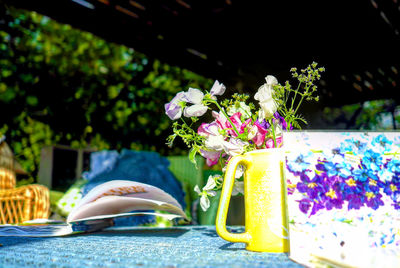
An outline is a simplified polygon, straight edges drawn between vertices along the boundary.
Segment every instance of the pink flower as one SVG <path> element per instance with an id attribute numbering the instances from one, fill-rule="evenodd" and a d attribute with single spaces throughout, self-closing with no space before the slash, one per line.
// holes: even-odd
<path id="1" fill-rule="evenodd" d="M 202 136 L 208 137 L 210 135 L 219 135 L 219 127 L 216 121 L 215 121 L 211 123 L 202 123 L 198 129 L 197 133 Z"/>
<path id="2" fill-rule="evenodd" d="M 270 140 L 267 140 L 266 144 L 266 148 L 275 148 L 273 139 L 268 139 Z M 282 136 L 280 136 L 276 138 L 276 142 L 277 144 L 276 148 L 278 148 L 282 146 L 283 140 Z"/>
<path id="3" fill-rule="evenodd" d="M 254 125 L 251 132 L 253 132 L 252 135 L 251 139 L 256 145 L 257 146 L 262 146 L 263 142 L 264 144 L 265 137 L 268 132 L 268 130 L 261 126 L 257 120 L 254 124 Z"/>
<path id="4" fill-rule="evenodd" d="M 215 121 L 218 125 L 220 129 L 224 129 L 226 128 L 226 124 L 227 120 L 223 114 L 221 113 L 223 112 L 216 113 L 218 112 L 212 111 L 212 114 L 215 119 L 216 119 Z"/>
<path id="5" fill-rule="evenodd" d="M 230 117 L 230 119 L 236 128 L 238 130 L 239 130 L 242 124 L 241 119 L 241 114 L 242 113 L 238 112 L 234 114 Z M 225 129 L 228 129 L 228 134 L 234 137 L 238 136 L 230 122 L 227 120 L 225 123 Z"/>
<path id="6" fill-rule="evenodd" d="M 197 133 L 201 136 L 206 137 L 205 143 L 204 144 L 207 149 L 214 150 L 218 150 L 216 151 L 222 150 L 222 145 L 224 141 L 224 137 L 219 133 L 219 129 L 218 125 L 215 121 L 209 124 L 205 123 L 202 123 L 198 129 Z"/>
<path id="7" fill-rule="evenodd" d="M 241 125 L 239 131 L 240 134 L 244 132 L 245 128 L 251 123 L 251 119 L 250 118 L 248 119 L 243 123 Z"/>
<path id="8" fill-rule="evenodd" d="M 206 163 L 208 166 L 212 166 L 218 163 L 218 161 L 221 155 L 221 151 L 214 151 L 200 150 L 200 154 L 205 158 L 206 158 Z"/>

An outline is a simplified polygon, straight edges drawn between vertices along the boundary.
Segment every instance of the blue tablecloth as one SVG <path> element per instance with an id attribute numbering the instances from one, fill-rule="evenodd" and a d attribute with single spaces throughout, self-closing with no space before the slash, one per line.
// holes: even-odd
<path id="1" fill-rule="evenodd" d="M 160 228 L 140 227 L 118 228 L 110 228 L 100 232 L 61 237 L 45 238 L 19 237 L 0 237 L 0 267 L 143 267 L 265 267 L 303 267 L 291 261 L 286 254 L 252 252 L 245 250 L 245 245 L 241 243 L 230 243 L 220 238 L 215 231 L 215 226 L 181 226 L 179 227 Z M 237 226 L 231 231 L 240 231 Z"/>

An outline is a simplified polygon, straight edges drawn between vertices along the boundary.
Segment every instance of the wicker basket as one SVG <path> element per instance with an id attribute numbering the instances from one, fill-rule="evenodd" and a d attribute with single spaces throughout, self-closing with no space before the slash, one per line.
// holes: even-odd
<path id="1" fill-rule="evenodd" d="M 6 143 L 0 141 L 0 224 L 15 224 L 34 219 L 48 219 L 50 212 L 50 204 L 49 189 L 45 186 L 33 184 L 16 188 L 16 175 L 14 169 L 14 160 L 12 152 Z"/>
<path id="2" fill-rule="evenodd" d="M 6 168 L 4 168 L 0 167 L 0 188 L 1 190 L 10 189 L 14 189 L 16 185 L 16 177 L 15 172 Z"/>
<path id="3" fill-rule="evenodd" d="M 28 186 L 23 186 L 10 190 L 0 190 L 0 224 L 15 224 L 34 219 L 46 219 L 49 217 L 50 207 L 49 191 L 47 187 L 40 185 L 26 185 Z"/>

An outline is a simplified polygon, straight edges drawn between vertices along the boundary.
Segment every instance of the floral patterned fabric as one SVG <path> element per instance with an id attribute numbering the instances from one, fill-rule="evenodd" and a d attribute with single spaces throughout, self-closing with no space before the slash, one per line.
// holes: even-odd
<path id="1" fill-rule="evenodd" d="M 395 132 L 291 132 L 284 135 L 284 146 L 288 150 L 286 166 L 287 167 L 288 199 L 289 212 L 291 225 L 291 234 L 295 238 L 301 237 L 310 241 L 309 245 L 297 244 L 301 239 L 292 242 L 298 247 L 314 247 L 310 251 L 321 250 L 338 252 L 343 250 L 343 245 L 352 245 L 352 252 L 377 248 L 395 251 L 389 254 L 400 256 L 400 234 L 400 132 Z"/>

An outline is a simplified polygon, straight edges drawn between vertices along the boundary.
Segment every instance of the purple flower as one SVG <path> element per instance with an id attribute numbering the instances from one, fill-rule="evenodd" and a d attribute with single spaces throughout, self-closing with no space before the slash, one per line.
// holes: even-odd
<path id="1" fill-rule="evenodd" d="M 318 198 L 319 194 L 323 191 L 323 187 L 321 185 L 319 176 L 315 176 L 313 180 L 310 180 L 308 176 L 303 173 L 300 176 L 301 182 L 298 182 L 296 187 L 299 192 L 302 193 L 306 194 L 310 199 L 314 199 Z"/>
<path id="2" fill-rule="evenodd" d="M 293 128 L 293 127 L 291 124 L 288 129 L 288 125 L 284 118 L 277 112 L 275 112 L 272 120 L 273 120 L 274 123 L 277 119 L 278 121 L 282 127 L 283 130 L 288 130 L 286 129 L 292 130 Z"/>
<path id="3" fill-rule="evenodd" d="M 311 200 L 307 199 L 303 199 L 297 202 L 299 202 L 299 207 L 300 211 L 301 211 L 305 214 L 307 214 L 308 210 L 311 208 L 312 202 Z"/>
<path id="4" fill-rule="evenodd" d="M 269 129 L 271 125 L 264 119 L 260 122 L 258 118 L 256 121 L 256 123 L 258 123 L 262 128 L 267 129 Z"/>
<path id="5" fill-rule="evenodd" d="M 324 197 L 325 201 L 324 204 L 327 210 L 331 210 L 333 208 L 341 209 L 344 202 L 343 198 L 342 200 L 342 195 L 340 191 L 337 190 L 339 189 L 334 189 L 337 187 L 332 187 L 326 192 Z"/>
<path id="6" fill-rule="evenodd" d="M 376 194 L 375 194 L 371 192 L 366 192 L 365 195 L 367 199 L 366 198 L 366 203 L 368 207 L 370 207 L 375 210 L 381 206 L 385 205 L 384 204 L 384 203 L 381 199 L 382 195 L 380 193 Z"/>
<path id="7" fill-rule="evenodd" d="M 165 108 L 166 114 L 171 120 L 174 120 L 179 119 L 182 115 L 183 106 L 182 103 L 184 100 L 185 93 L 183 92 L 178 92 L 176 95 L 169 103 L 165 104 Z"/>
<path id="8" fill-rule="evenodd" d="M 310 214 L 310 216 L 315 215 L 319 210 L 324 208 L 324 204 L 323 206 L 322 202 L 317 201 L 312 203 L 314 204 L 313 205 L 312 210 Z"/>
<path id="9" fill-rule="evenodd" d="M 363 200 L 361 198 L 358 194 L 351 194 L 347 196 L 348 205 L 348 209 L 360 209 L 364 204 L 363 205 Z"/>
<path id="10" fill-rule="evenodd" d="M 341 184 L 341 190 L 343 194 L 345 200 L 349 200 L 348 201 L 353 198 L 354 195 L 360 195 L 364 190 L 364 183 L 360 181 L 356 181 L 351 177 L 347 178 L 349 179 L 344 179 L 342 183 Z"/>

